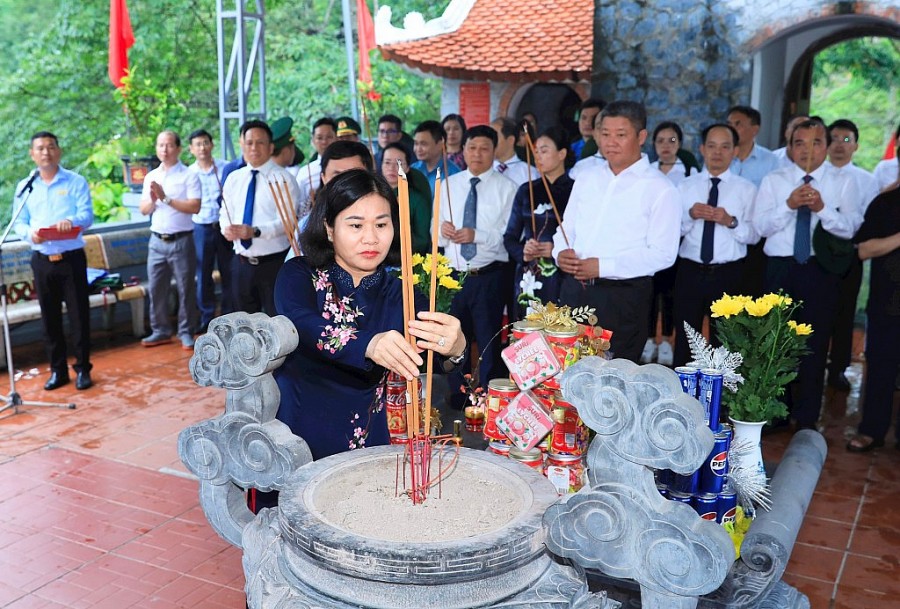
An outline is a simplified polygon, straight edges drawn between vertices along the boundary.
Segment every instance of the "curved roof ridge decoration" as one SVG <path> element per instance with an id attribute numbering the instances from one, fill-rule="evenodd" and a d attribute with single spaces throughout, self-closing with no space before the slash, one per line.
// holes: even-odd
<path id="1" fill-rule="evenodd" d="M 388 43 L 382 38 L 378 38 L 378 48 L 384 58 L 399 63 L 412 70 L 450 79 L 501 82 L 575 82 L 590 81 L 593 52 L 594 0 L 453 0 L 442 18 L 453 18 L 441 26 L 434 20 L 425 23 L 418 14 L 420 28 L 410 28 L 409 17 L 407 25 L 408 35 L 425 34 L 426 25 L 436 32 L 425 37 Z M 383 22 L 390 15 L 378 13 Z M 456 28 L 452 31 L 438 30 L 452 26 Z"/>
<path id="2" fill-rule="evenodd" d="M 451 33 L 457 31 L 466 19 L 476 0 L 451 0 L 441 17 L 426 21 L 420 12 L 410 12 L 403 19 L 403 27 L 399 28 L 391 25 L 392 11 L 391 7 L 383 4 L 377 12 L 375 19 L 375 32 L 376 42 L 378 46 L 421 39 Z"/>

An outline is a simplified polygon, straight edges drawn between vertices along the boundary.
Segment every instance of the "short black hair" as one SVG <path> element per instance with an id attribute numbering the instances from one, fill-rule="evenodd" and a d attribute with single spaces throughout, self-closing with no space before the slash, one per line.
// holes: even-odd
<path id="1" fill-rule="evenodd" d="M 830 146 L 832 140 L 830 131 L 820 119 L 814 118 L 810 118 L 810 119 L 803 121 L 795 126 L 790 135 L 789 146 L 793 145 L 794 134 L 800 129 L 812 129 L 817 127 L 821 127 L 825 133 L 826 141 L 826 146 Z"/>
<path id="2" fill-rule="evenodd" d="M 498 142 L 498 136 L 496 130 L 487 125 L 477 125 L 467 129 L 464 133 L 462 141 L 462 145 L 465 146 L 468 140 L 477 137 L 486 137 L 491 140 L 492 143 L 495 149 Z"/>
<path id="3" fill-rule="evenodd" d="M 195 138 L 206 137 L 212 144 L 213 140 L 212 135 L 206 130 L 201 128 L 191 132 L 188 138 L 189 143 L 193 141 Z"/>
<path id="4" fill-rule="evenodd" d="M 400 246 L 399 209 L 397 199 L 392 189 L 382 177 L 364 169 L 354 169 L 342 173 L 329 182 L 320 192 L 317 197 L 317 204 L 312 208 L 306 225 L 300 236 L 300 244 L 303 252 L 312 267 L 323 267 L 333 263 L 335 259 L 333 243 L 328 240 L 326 225 L 333 228 L 337 215 L 361 199 L 371 194 L 376 194 L 387 200 L 390 206 L 392 223 L 394 227 L 394 238 L 384 264 L 395 265 L 399 263 Z"/>
<path id="5" fill-rule="evenodd" d="M 329 117 L 323 117 L 314 122 L 311 132 L 314 133 L 317 128 L 321 126 L 330 126 L 335 133 L 337 132 L 337 124 L 335 120 Z"/>
<path id="6" fill-rule="evenodd" d="M 854 122 L 848 119 L 838 119 L 828 125 L 827 129 L 829 132 L 837 128 L 846 130 L 850 131 L 854 134 L 854 138 L 858 143 L 859 139 L 859 132 L 857 127 Z"/>
<path id="7" fill-rule="evenodd" d="M 412 161 L 408 148 L 399 142 L 392 142 L 383 148 L 382 155 L 389 150 L 398 150 L 402 152 L 406 160 L 407 165 L 410 165 Z"/>
<path id="8" fill-rule="evenodd" d="M 462 131 L 465 132 L 467 128 L 464 118 L 460 114 L 450 113 L 443 117 L 441 121 L 442 128 L 448 121 L 456 121 L 459 125 Z"/>
<path id="9" fill-rule="evenodd" d="M 569 148 L 569 134 L 562 126 L 556 125 L 545 128 L 537 137 L 534 142 L 541 137 L 545 137 L 551 140 L 558 150 L 565 150 L 568 154 Z"/>
<path id="10" fill-rule="evenodd" d="M 360 142 L 345 140 L 336 140 L 326 148 L 321 157 L 321 173 L 323 178 L 329 161 L 355 157 L 359 157 L 366 168 L 370 172 L 374 171 L 374 162 L 369 148 Z"/>
<path id="11" fill-rule="evenodd" d="M 701 143 L 705 145 L 709 134 L 713 128 L 726 128 L 731 134 L 734 146 L 738 146 L 739 140 L 739 134 L 733 127 L 725 123 L 714 123 L 704 128 L 701 132 Z"/>
<path id="12" fill-rule="evenodd" d="M 445 139 L 446 134 L 441 124 L 435 120 L 426 120 L 419 124 L 414 131 L 414 135 L 420 133 L 429 132 L 436 143 Z"/>
<path id="13" fill-rule="evenodd" d="M 40 139 L 47 138 L 53 139 L 57 147 L 59 146 L 58 139 L 56 135 L 51 132 L 47 131 L 41 131 L 34 133 L 31 137 L 31 141 L 32 145 L 36 139 Z"/>
<path id="14" fill-rule="evenodd" d="M 492 125 L 498 124 L 501 132 L 504 138 L 517 137 L 519 132 L 519 126 L 515 121 L 508 117 L 499 117 L 492 120 Z"/>
<path id="15" fill-rule="evenodd" d="M 386 114 L 379 117 L 376 126 L 386 122 L 390 123 L 395 125 L 398 131 L 402 129 L 402 119 L 395 115 L 391 114 Z"/>
<path id="16" fill-rule="evenodd" d="M 609 117 L 619 117 L 628 119 L 638 133 L 643 130 L 646 130 L 647 120 L 646 109 L 642 103 L 628 100 L 618 100 L 610 103 L 603 108 L 600 113 L 599 120 Z M 595 118 L 595 126 L 596 122 L 597 118 Z"/>
<path id="17" fill-rule="evenodd" d="M 261 129 L 267 133 L 270 142 L 274 141 L 273 134 L 269 125 L 264 121 L 256 119 L 249 120 L 242 124 L 240 128 L 240 136 L 245 135 L 250 129 Z"/>
<path id="18" fill-rule="evenodd" d="M 678 141 L 679 147 L 683 141 L 683 132 L 680 126 L 676 123 L 672 121 L 663 121 L 656 126 L 653 132 L 652 138 L 654 141 L 659 133 L 660 132 L 665 129 L 672 129 L 676 134 Z"/>
<path id="19" fill-rule="evenodd" d="M 592 97 L 583 101 L 580 107 L 580 111 L 587 109 L 597 108 L 600 112 L 607 106 L 607 102 L 601 98 Z"/>
<path id="20" fill-rule="evenodd" d="M 761 115 L 759 111 L 752 107 L 747 105 L 734 105 L 727 111 L 726 116 L 736 112 L 745 115 L 750 119 L 751 125 L 761 125 Z"/>

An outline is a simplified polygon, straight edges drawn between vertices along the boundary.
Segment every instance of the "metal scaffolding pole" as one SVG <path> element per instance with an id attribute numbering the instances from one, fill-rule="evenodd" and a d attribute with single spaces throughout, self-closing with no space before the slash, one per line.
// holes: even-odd
<path id="1" fill-rule="evenodd" d="M 239 125 L 249 119 L 266 119 L 266 100 L 264 46 L 265 15 L 264 0 L 234 0 L 234 10 L 227 10 L 223 7 L 227 0 L 217 0 L 217 46 L 219 93 L 220 144 L 222 157 L 229 160 L 236 156 L 232 135 L 237 133 Z M 226 49 L 226 37 L 231 40 L 230 49 Z M 252 33 L 252 38 L 248 38 L 248 32 Z"/>

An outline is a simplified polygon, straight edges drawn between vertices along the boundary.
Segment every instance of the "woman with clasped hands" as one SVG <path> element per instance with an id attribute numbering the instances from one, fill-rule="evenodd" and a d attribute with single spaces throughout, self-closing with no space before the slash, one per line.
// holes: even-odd
<path id="1" fill-rule="evenodd" d="M 420 310 L 409 324 L 409 333 L 417 338 L 415 348 L 404 339 L 401 281 L 384 268 L 399 261 L 399 217 L 397 200 L 390 186 L 380 177 L 363 170 L 350 170 L 333 179 L 323 190 L 300 240 L 304 256 L 289 260 L 280 271 L 275 286 L 276 310 L 294 323 L 299 335 L 299 345 L 275 374 L 282 395 L 277 417 L 307 441 L 315 460 L 357 447 L 389 444 L 383 391 L 388 370 L 411 380 L 418 375 L 424 351 L 430 349 L 441 356 L 454 359 L 463 354 L 467 345 L 458 320 L 450 315 Z"/>

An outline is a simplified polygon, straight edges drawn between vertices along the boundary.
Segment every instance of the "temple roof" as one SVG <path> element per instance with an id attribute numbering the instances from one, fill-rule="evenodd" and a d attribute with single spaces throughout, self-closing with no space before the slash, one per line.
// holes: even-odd
<path id="1" fill-rule="evenodd" d="M 380 12 L 376 21 L 376 34 L 383 57 L 415 69 L 443 77 L 464 80 L 518 81 L 575 81 L 590 80 L 592 63 L 594 0 L 453 0 L 442 18 L 427 22 L 407 17 L 405 30 L 390 26 L 390 9 L 386 16 Z"/>

